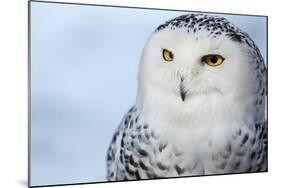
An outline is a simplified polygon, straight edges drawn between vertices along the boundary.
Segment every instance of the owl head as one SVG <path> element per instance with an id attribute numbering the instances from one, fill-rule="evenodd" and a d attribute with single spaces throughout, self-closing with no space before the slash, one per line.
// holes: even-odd
<path id="1" fill-rule="evenodd" d="M 143 51 L 142 59 L 139 70 L 139 93 L 138 100 L 148 108 L 152 108 L 156 105 L 165 108 L 170 108 L 175 111 L 184 113 L 192 108 L 198 109 L 203 108 L 207 110 L 214 110 L 206 107 L 212 103 L 214 107 L 222 104 L 230 106 L 238 102 L 244 104 L 244 108 L 255 103 L 257 97 L 265 86 L 264 79 L 265 68 L 262 57 L 258 49 L 247 33 L 242 31 L 224 18 L 202 14 L 187 14 L 168 21 L 157 28 L 150 37 Z"/>

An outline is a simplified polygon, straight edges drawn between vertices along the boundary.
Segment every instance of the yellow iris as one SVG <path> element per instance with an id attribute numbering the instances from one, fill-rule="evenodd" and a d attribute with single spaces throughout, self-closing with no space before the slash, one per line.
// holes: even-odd
<path id="1" fill-rule="evenodd" d="M 214 54 L 209 54 L 211 55 L 206 55 L 202 57 L 202 61 L 208 65 L 211 66 L 218 66 L 222 64 L 224 60 L 224 58 L 222 56 Z"/>
<path id="2" fill-rule="evenodd" d="M 165 61 L 172 61 L 174 56 L 173 57 L 173 53 L 172 52 L 165 49 L 164 48 L 162 52 L 163 58 Z"/>

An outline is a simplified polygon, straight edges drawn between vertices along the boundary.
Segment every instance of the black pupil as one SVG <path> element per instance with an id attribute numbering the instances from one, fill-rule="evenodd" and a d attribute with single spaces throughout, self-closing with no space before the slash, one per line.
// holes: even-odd
<path id="1" fill-rule="evenodd" d="M 216 56 L 211 56 L 210 59 L 211 63 L 215 64 L 217 61 L 218 60 Z"/>
<path id="2" fill-rule="evenodd" d="M 170 56 L 173 60 L 174 56 L 174 55 L 171 51 L 170 53 Z"/>
<path id="3" fill-rule="evenodd" d="M 170 58 L 173 59 L 173 53 L 171 52 L 169 52 Z"/>

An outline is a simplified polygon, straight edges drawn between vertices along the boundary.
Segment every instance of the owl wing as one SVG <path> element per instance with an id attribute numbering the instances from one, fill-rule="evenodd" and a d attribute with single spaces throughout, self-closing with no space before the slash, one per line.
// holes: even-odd
<path id="1" fill-rule="evenodd" d="M 162 173 L 166 173 L 168 167 L 161 163 L 155 161 L 155 156 L 158 151 L 155 149 L 162 151 L 166 146 L 160 140 L 159 136 L 157 136 L 150 128 L 139 111 L 137 107 L 132 107 L 125 115 L 119 127 L 114 135 L 107 154 L 107 178 L 109 181 L 128 180 L 155 178 L 162 176 L 161 172 Z"/>
<path id="2" fill-rule="evenodd" d="M 136 163 L 133 158 L 132 155 L 134 144 L 135 143 L 131 141 L 137 136 L 137 123 L 139 126 L 143 126 L 139 121 L 139 113 L 136 107 L 134 105 L 125 115 L 120 124 L 113 137 L 107 153 L 107 178 L 109 181 L 124 180 L 129 179 L 129 176 L 133 176 L 135 179 L 140 178 L 138 174 L 134 171 L 134 172 L 129 168 L 136 166 Z"/>
<path id="3" fill-rule="evenodd" d="M 239 128 L 235 131 L 233 133 L 231 137 L 227 143 L 224 148 L 219 151 L 215 151 L 211 156 L 212 164 L 215 169 L 213 172 L 217 172 L 218 174 L 223 173 L 237 173 L 250 172 L 267 171 L 267 121 L 259 121 L 261 122 L 256 122 L 253 129 L 247 128 Z"/>

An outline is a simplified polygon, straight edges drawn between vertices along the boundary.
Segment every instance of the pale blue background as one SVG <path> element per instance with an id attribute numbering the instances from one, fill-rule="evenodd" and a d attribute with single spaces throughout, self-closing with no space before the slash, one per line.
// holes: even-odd
<path id="1" fill-rule="evenodd" d="M 151 32 L 160 24 L 167 20 L 183 14 L 183 12 L 135 9 L 103 7 L 44 3 L 32 2 L 31 7 L 31 146 L 31 185 L 54 184 L 86 182 L 105 181 L 106 167 L 105 161 L 107 149 L 113 134 L 123 115 L 134 102 L 136 96 L 137 82 L 137 71 L 142 49 Z M 262 54 L 266 59 L 266 17 L 258 17 L 222 15 L 250 34 L 261 50 Z"/>

